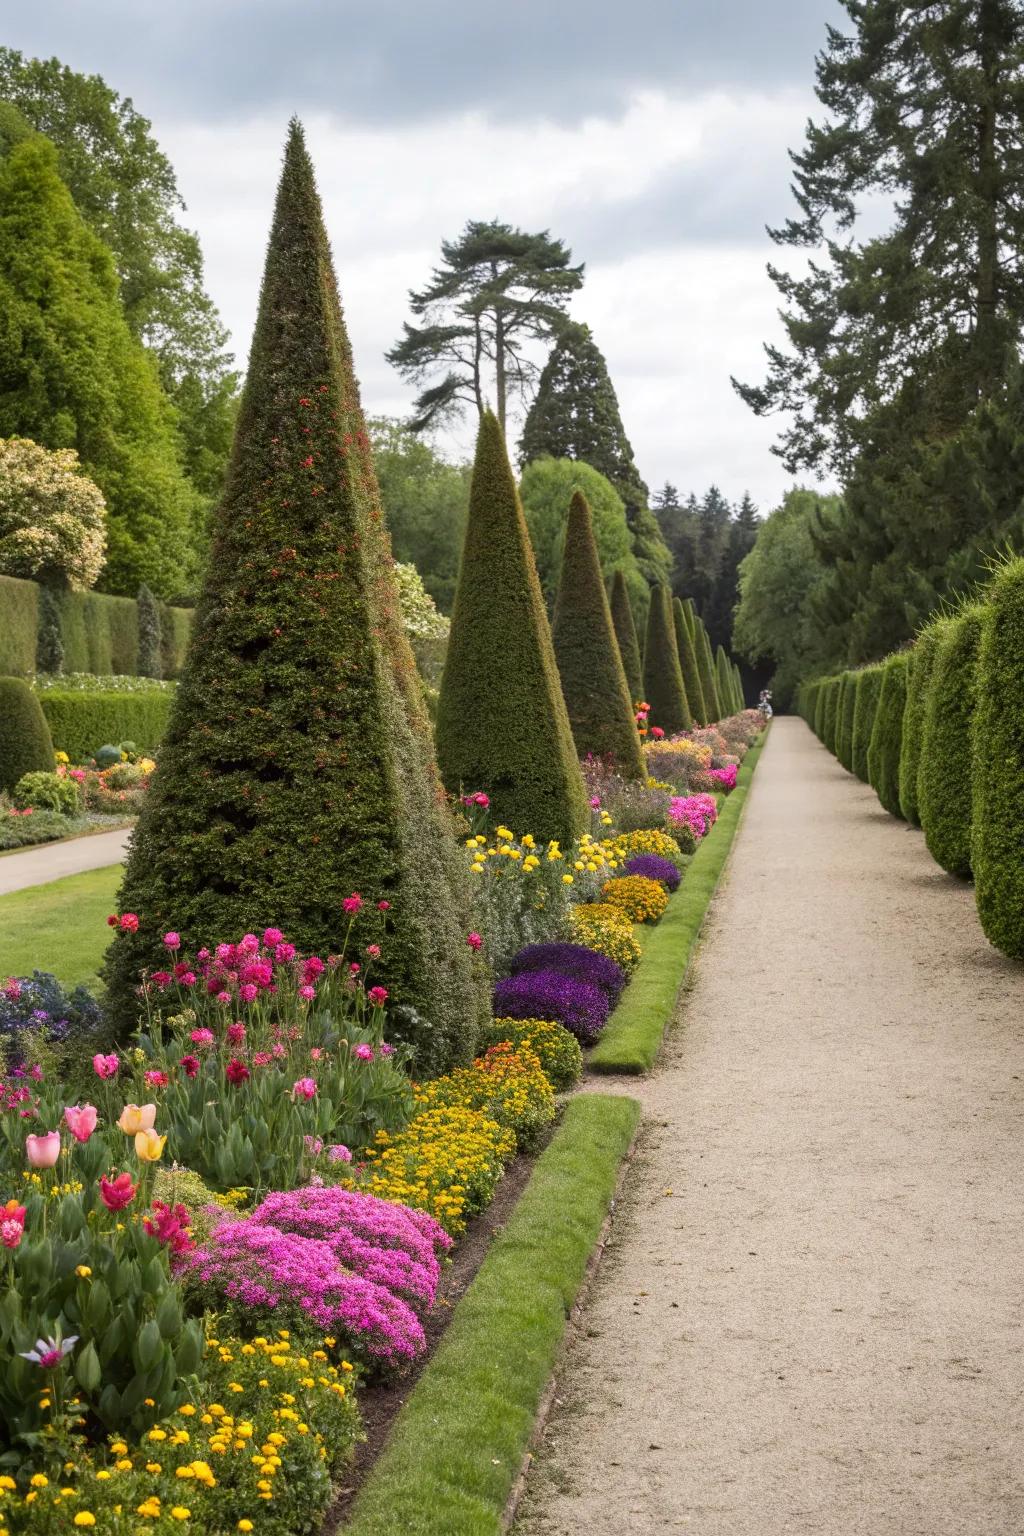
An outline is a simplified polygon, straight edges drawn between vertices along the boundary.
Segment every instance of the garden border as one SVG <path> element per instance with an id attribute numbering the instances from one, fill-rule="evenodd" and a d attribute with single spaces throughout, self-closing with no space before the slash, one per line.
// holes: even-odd
<path id="1" fill-rule="evenodd" d="M 701 842 L 685 872 L 679 891 L 672 897 L 664 916 L 649 935 L 636 971 L 594 1049 L 584 1057 L 587 1070 L 601 1074 L 642 1074 L 653 1068 L 709 908 L 738 829 L 756 765 L 770 733 L 770 726 L 747 754 L 737 778 L 736 788 L 729 794 L 713 828 Z"/>
<path id="2" fill-rule="evenodd" d="M 430 1536 L 497 1536 L 508 1528 L 532 1454 L 538 1422 L 550 1400 L 550 1385 L 568 1326 L 603 1247 L 622 1167 L 632 1149 L 641 1115 L 640 1102 L 622 1095 L 583 1094 L 570 1100 L 554 1137 L 539 1158 L 521 1198 L 459 1305 L 439 1346 L 398 1417 L 388 1441 L 359 1494 L 348 1521 L 337 1527 L 338 1536 L 397 1536 L 398 1532 Z"/>

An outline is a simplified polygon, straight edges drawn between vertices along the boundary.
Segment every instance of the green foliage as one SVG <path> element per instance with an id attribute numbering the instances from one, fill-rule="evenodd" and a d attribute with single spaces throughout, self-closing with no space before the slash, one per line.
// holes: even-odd
<path id="1" fill-rule="evenodd" d="M 1024 836 L 1024 734 L 1021 727 L 1024 692 L 1024 560 L 1007 562 L 993 580 L 982 635 L 977 674 L 977 698 L 973 736 L 973 801 L 971 857 L 979 917 L 986 936 L 996 948 L 1017 959 L 1024 958 L 1024 861 L 1020 855 Z"/>
<path id="2" fill-rule="evenodd" d="M 74 449 L 107 502 L 107 562 L 100 581 L 109 590 L 134 592 L 142 579 L 164 595 L 182 589 L 194 568 L 195 495 L 182 473 L 173 413 L 159 382 L 154 361 L 131 334 L 122 313 L 115 270 L 108 250 L 84 223 L 58 173 L 56 150 L 42 138 L 32 138 L 15 147 L 0 165 L 0 308 L 7 322 L 0 333 L 0 437 L 22 436 L 50 449 Z"/>
<path id="3" fill-rule="evenodd" d="M 143 583 L 139 588 L 136 600 L 137 606 L 138 641 L 137 664 L 140 675 L 157 679 L 162 677 L 161 615 L 160 608 L 149 587 Z"/>
<path id="4" fill-rule="evenodd" d="M 485 399 L 491 396 L 491 380 L 484 377 L 484 359 L 494 360 L 493 386 L 497 417 L 504 436 L 508 397 L 528 388 L 537 371 L 525 347 L 561 332 L 568 300 L 583 282 L 583 266 L 570 266 L 571 251 L 546 231 L 530 234 L 497 221 L 469 221 L 457 241 L 442 241 L 442 261 L 423 290 L 409 292 L 410 308 L 422 325 L 403 324 L 403 335 L 386 357 L 406 380 L 426 385 L 414 404 L 413 430 L 419 431 L 462 412 L 467 404 L 475 406 L 482 420 Z M 441 373 L 436 384 L 425 383 L 431 375 Z"/>
<path id="5" fill-rule="evenodd" d="M 161 655 L 162 677 L 175 678 L 179 676 L 184 666 L 192 629 L 193 613 L 191 609 L 177 607 L 161 603 L 159 607 L 161 623 Z"/>
<path id="6" fill-rule="evenodd" d="M 65 655 L 61 627 L 61 609 L 57 594 L 49 586 L 41 586 L 38 605 L 39 623 L 36 654 L 36 668 L 42 673 L 56 675 L 64 670 Z"/>
<path id="7" fill-rule="evenodd" d="M 451 793 L 483 789 L 491 796 L 496 815 L 520 835 L 528 832 L 539 840 L 557 839 L 567 846 L 586 826 L 586 798 L 558 675 L 542 593 L 525 521 L 497 418 L 486 412 L 478 435 L 465 544 L 438 707 L 437 750 L 444 780 Z"/>
<path id="8" fill-rule="evenodd" d="M 736 708 L 733 690 L 733 680 L 730 663 L 723 647 L 718 645 L 714 659 L 714 673 L 722 719 L 736 712 Z"/>
<path id="9" fill-rule="evenodd" d="M 842 678 L 842 686 L 837 721 L 837 740 L 836 755 L 843 767 L 852 773 L 853 767 L 854 720 L 857 690 L 857 674 L 853 672 L 845 672 Z"/>
<path id="10" fill-rule="evenodd" d="M 105 537 L 105 502 L 97 486 L 81 472 L 76 452 L 67 448 L 52 452 L 29 439 L 14 437 L 0 441 L 0 566 L 7 575 L 34 578 L 41 582 L 87 589 L 95 584 L 104 562 Z"/>
<path id="11" fill-rule="evenodd" d="M 395 562 L 394 573 L 398 591 L 403 627 L 412 649 L 422 679 L 432 687 L 438 685 L 443 668 L 450 625 L 448 619 L 439 613 L 416 568 L 408 563 Z"/>
<path id="12" fill-rule="evenodd" d="M 853 729 L 853 772 L 865 783 L 869 782 L 868 754 L 882 681 L 882 668 L 878 665 L 862 669 L 857 675 L 857 688 L 854 708 Z"/>
<path id="13" fill-rule="evenodd" d="M 37 696 L 57 750 L 66 752 L 73 763 L 88 762 L 102 743 L 110 741 L 134 741 L 142 751 L 152 753 L 164 738 L 170 716 L 174 695 L 156 690 L 138 693 L 113 692 L 109 693 L 48 689 Z"/>
<path id="14" fill-rule="evenodd" d="M 611 756 L 619 773 L 628 778 L 643 779 L 645 768 L 630 693 L 615 633 L 594 538 L 590 510 L 585 497 L 578 491 L 573 494 L 569 508 L 560 579 L 551 636 L 567 712 L 578 756 Z"/>
<path id="15" fill-rule="evenodd" d="M 668 736 L 690 729 L 693 723 L 684 684 L 675 632 L 671 594 L 667 585 L 660 585 L 652 589 L 645 644 L 643 679 L 644 700 L 650 705 L 650 724 L 660 727 Z"/>
<path id="16" fill-rule="evenodd" d="M 312 167 L 298 122 L 291 123 L 235 445 L 187 660 L 125 871 L 120 905 L 143 916 L 137 935 L 120 935 L 105 964 L 111 1001 L 121 1029 L 131 1020 L 138 972 L 158 957 L 162 932 L 173 926 L 190 946 L 234 936 L 272 918 L 303 951 L 337 951 L 346 927 L 340 901 L 352 891 L 389 902 L 381 968 L 390 993 L 391 1032 L 415 1043 L 421 1073 L 471 1055 L 482 1000 L 467 947 L 468 880 L 441 794 L 419 679 L 402 626 L 397 587 Z"/>
<path id="17" fill-rule="evenodd" d="M 718 694 L 708 631 L 702 619 L 694 615 L 694 645 L 697 667 L 705 708 L 712 722 L 721 719 L 727 711 L 723 710 Z"/>
<path id="18" fill-rule="evenodd" d="M 76 816 L 80 809 L 80 799 L 78 786 L 73 779 L 60 775 L 52 770 L 38 770 L 23 775 L 12 792 L 12 799 L 15 806 L 20 809 L 29 808 L 54 812 L 66 817 Z"/>
<path id="19" fill-rule="evenodd" d="M 837 755 L 839 711 L 842 682 L 841 676 L 835 676 L 827 679 L 824 685 L 824 697 L 822 731 L 822 742 L 831 753 Z"/>
<path id="20" fill-rule="evenodd" d="M 15 677 L 0 677 L 0 790 L 12 791 L 25 774 L 37 771 L 52 771 L 55 763 L 53 743 L 46 719 L 35 695 L 23 680 Z"/>
<path id="21" fill-rule="evenodd" d="M 692 719 L 695 724 L 706 725 L 710 723 L 710 717 L 704 698 L 696 656 L 694 640 L 693 615 L 677 596 L 673 601 L 673 619 L 677 645 L 686 696 Z"/>
<path id="22" fill-rule="evenodd" d="M 734 613 L 738 597 L 738 573 L 740 564 L 755 542 L 760 521 L 756 507 L 747 493 L 739 505 L 733 508 L 715 485 L 699 501 L 693 494 L 682 504 L 675 486 L 667 485 L 654 498 L 656 517 L 674 561 L 673 589 L 678 596 L 691 598 L 708 628 L 713 647 L 721 644 L 727 651 L 733 649 Z"/>
<path id="23" fill-rule="evenodd" d="M 944 633 L 946 620 L 938 619 L 932 621 L 919 635 L 910 659 L 907 681 L 907 696 L 903 729 L 903 743 L 900 762 L 900 808 L 903 816 L 911 825 L 920 826 L 919 797 L 919 772 L 926 713 L 926 703 L 938 648 Z"/>
<path id="24" fill-rule="evenodd" d="M 634 704 L 640 700 L 642 693 L 642 667 L 638 634 L 624 574 L 616 567 L 612 582 L 610 605 L 612 619 L 631 699 Z"/>
<path id="25" fill-rule="evenodd" d="M 883 665 L 880 691 L 868 749 L 868 771 L 869 781 L 884 808 L 893 816 L 901 816 L 899 797 L 899 776 L 904 712 L 906 703 L 908 652 L 902 652 L 888 658 Z"/>
<path id="26" fill-rule="evenodd" d="M 442 611 L 449 614 L 454 598 L 468 507 L 471 466 L 466 463 L 451 464 L 400 421 L 382 416 L 368 421 L 380 491 L 396 559 L 416 566 L 427 590 Z"/>
<path id="27" fill-rule="evenodd" d="M 918 809 L 928 848 L 936 862 L 947 872 L 967 879 L 971 872 L 972 779 L 972 733 L 976 708 L 978 663 L 986 608 L 976 602 L 942 624 L 925 701 L 923 736 L 918 773 Z"/>
<path id="28" fill-rule="evenodd" d="M 520 482 L 520 495 L 543 592 L 551 610 L 557 590 L 566 528 L 566 509 L 577 490 L 585 496 L 590 507 L 594 536 L 604 581 L 611 581 L 616 570 L 621 569 L 635 613 L 645 615 L 648 589 L 632 551 L 632 543 L 623 503 L 611 483 L 590 465 L 567 459 L 537 459 L 525 467 Z"/>
<path id="29" fill-rule="evenodd" d="M 0 675 L 27 675 L 35 671 L 37 663 L 40 588 L 34 583 L 0 575 Z"/>

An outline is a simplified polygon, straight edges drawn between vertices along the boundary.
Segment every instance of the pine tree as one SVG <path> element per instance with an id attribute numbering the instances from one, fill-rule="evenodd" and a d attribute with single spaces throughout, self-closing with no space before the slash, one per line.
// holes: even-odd
<path id="1" fill-rule="evenodd" d="M 986 610 L 982 603 L 972 603 L 942 624 L 925 701 L 923 738 L 920 749 L 918 810 L 928 849 L 941 868 L 964 879 L 970 878 L 973 795 L 973 755 L 971 747 L 978 688 L 978 664 Z"/>
<path id="2" fill-rule="evenodd" d="M 650 725 L 659 727 L 669 736 L 691 729 L 693 723 L 685 689 L 676 639 L 670 591 L 667 585 L 659 585 L 652 592 L 646 633 L 643 678 L 644 699 L 650 706 Z"/>
<path id="3" fill-rule="evenodd" d="M 496 814 L 518 833 L 568 843 L 585 828 L 587 811 L 584 789 L 559 680 L 545 607 L 524 517 L 498 420 L 488 411 L 481 422 L 474 465 L 468 521 L 437 716 L 438 757 L 448 790 L 486 790 Z"/>
<path id="4" fill-rule="evenodd" d="M 616 569 L 613 577 L 610 603 L 611 613 L 632 703 L 640 702 L 642 694 L 642 668 L 638 635 L 624 575 L 620 569 Z"/>
<path id="5" fill-rule="evenodd" d="M 162 677 L 162 627 L 160 609 L 149 587 L 143 583 L 139 588 L 137 596 L 138 649 L 137 668 L 139 675 L 158 679 Z"/>
<path id="6" fill-rule="evenodd" d="M 63 672 L 65 656 L 61 619 L 60 604 L 56 593 L 50 585 L 44 583 L 39 586 L 36 668 L 40 673 L 55 675 Z"/>
<path id="7" fill-rule="evenodd" d="M 386 918 L 369 899 L 361 933 L 382 943 L 381 976 L 398 1008 L 389 1031 L 415 1045 L 419 1071 L 438 1070 L 471 1054 L 482 1004 L 465 945 L 468 910 L 465 870 L 445 812 L 411 653 L 402 631 L 395 579 L 313 171 L 298 122 L 291 123 L 228 482 L 216 519 L 213 550 L 156 775 L 134 835 L 120 896 L 120 908 L 140 915 L 138 934 L 119 933 L 105 964 L 111 1002 L 122 1028 L 131 1023 L 139 970 L 164 958 L 160 935 L 173 927 L 188 947 L 225 940 L 273 921 L 303 950 L 337 951 L 346 930 L 340 899 L 353 891 L 391 903 Z"/>
<path id="8" fill-rule="evenodd" d="M 676 638 L 685 690 L 694 724 L 706 725 L 710 722 L 705 704 L 697 665 L 691 616 L 678 597 L 673 598 L 673 615 Z"/>
<path id="9" fill-rule="evenodd" d="M 709 636 L 702 617 L 695 615 L 695 647 L 697 667 L 706 711 L 709 717 L 708 723 L 713 723 L 723 718 L 723 712 L 717 691 Z"/>
<path id="10" fill-rule="evenodd" d="M 570 503 L 561 572 L 552 628 L 552 640 L 571 730 L 578 755 L 611 756 L 623 777 L 640 779 L 644 776 L 644 763 L 631 699 L 600 568 L 588 504 L 581 492 L 575 492 Z"/>

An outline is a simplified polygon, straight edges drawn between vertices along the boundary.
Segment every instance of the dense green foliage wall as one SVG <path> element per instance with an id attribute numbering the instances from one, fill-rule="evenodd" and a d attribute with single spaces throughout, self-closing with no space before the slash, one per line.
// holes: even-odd
<path id="1" fill-rule="evenodd" d="M 49 726 L 55 749 L 67 753 L 73 763 L 87 763 L 101 745 L 131 741 L 143 752 L 152 753 L 163 739 L 173 703 L 173 692 L 155 690 L 136 693 L 120 692 L 107 693 L 72 690 L 63 691 L 49 688 L 39 694 L 40 703 Z"/>
<path id="2" fill-rule="evenodd" d="M 869 782 L 868 754 L 882 680 L 882 669 L 878 664 L 864 669 L 857 674 L 857 690 L 854 708 L 853 733 L 853 772 L 865 783 Z"/>
<path id="3" fill-rule="evenodd" d="M 988 940 L 1005 953 L 1024 960 L 1024 705 L 1024 561 L 1017 560 L 1003 567 L 994 581 L 982 636 L 977 677 L 973 770 L 972 863 L 979 916 Z"/>
<path id="4" fill-rule="evenodd" d="M 55 764 L 53 742 L 38 700 L 27 684 L 20 678 L 0 676 L 0 790 L 11 792 L 24 774 L 35 771 L 52 771 Z"/>
<path id="5" fill-rule="evenodd" d="M 906 701 L 907 652 L 902 652 L 888 658 L 882 666 L 881 685 L 867 755 L 869 781 L 884 808 L 893 816 L 901 816 L 899 800 L 899 774 L 904 712 Z"/>
<path id="6" fill-rule="evenodd" d="M 839 710 L 842 681 L 841 676 L 828 678 L 824 686 L 825 698 L 823 710 L 823 719 L 822 740 L 827 749 L 837 756 Z"/>
<path id="7" fill-rule="evenodd" d="M 900 769 L 900 806 L 903 817 L 914 826 L 920 826 L 919 797 L 919 773 L 926 712 L 926 703 L 938 648 L 944 632 L 946 620 L 938 619 L 928 624 L 921 632 L 910 656 Z"/>
<path id="8" fill-rule="evenodd" d="M 852 672 L 845 672 L 842 677 L 837 726 L 836 756 L 844 768 L 852 773 L 853 765 L 853 745 L 854 715 L 856 699 L 856 674 Z"/>
<path id="9" fill-rule="evenodd" d="M 624 502 L 609 480 L 588 464 L 570 459 L 539 458 L 526 466 L 521 476 L 519 492 L 543 592 L 551 612 L 558 587 L 566 528 L 566 510 L 574 493 L 582 492 L 590 506 L 593 530 L 604 581 L 612 581 L 616 569 L 622 572 L 636 616 L 642 621 L 646 614 L 649 590 L 635 558 Z"/>
<path id="10" fill-rule="evenodd" d="M 928 848 L 936 862 L 949 873 L 968 879 L 971 871 L 972 773 L 972 733 L 975 710 L 978 657 L 985 611 L 983 605 L 975 603 L 944 623 L 936 652 L 926 699 L 918 781 L 918 809 Z"/>
<path id="11" fill-rule="evenodd" d="M 135 675 L 138 669 L 138 616 L 136 600 L 94 592 L 59 591 L 53 594 L 58 610 L 65 672 L 89 672 L 101 675 Z M 34 583 L 0 575 L 0 669 L 9 674 L 29 675 L 42 668 L 37 666 L 37 643 L 39 620 L 39 587 Z M 171 679 L 181 673 L 192 620 L 192 611 L 160 604 L 162 675 Z"/>

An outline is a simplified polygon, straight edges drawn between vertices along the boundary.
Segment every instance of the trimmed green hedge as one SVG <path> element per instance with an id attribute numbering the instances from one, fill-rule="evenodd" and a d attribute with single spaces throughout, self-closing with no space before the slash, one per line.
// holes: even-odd
<path id="1" fill-rule="evenodd" d="M 853 772 L 865 783 L 869 782 L 868 771 L 868 753 L 882 681 L 882 666 L 876 665 L 863 669 L 857 676 L 857 690 L 854 708 L 853 739 Z"/>
<path id="2" fill-rule="evenodd" d="M 35 672 L 38 623 L 39 619 L 39 588 L 32 582 L 0 574 L 0 674 L 25 676 Z"/>
<path id="3" fill-rule="evenodd" d="M 928 691 L 940 642 L 946 630 L 947 620 L 932 621 L 919 635 L 909 665 L 900 768 L 900 806 L 903 817 L 912 825 L 920 827 L 919 786 L 922 742 L 924 733 Z"/>
<path id="4" fill-rule="evenodd" d="M 54 767 L 54 749 L 46 719 L 40 709 L 38 699 L 24 680 L 16 677 L 0 677 L 0 789 L 11 793 L 24 774 L 36 771 L 52 771 Z"/>
<path id="5" fill-rule="evenodd" d="M 950 873 L 966 879 L 971 875 L 972 767 L 972 731 L 975 708 L 978 659 L 985 608 L 975 603 L 950 620 L 939 643 L 926 700 L 924 733 L 919 770 L 919 812 L 928 848 L 936 862 Z"/>
<path id="6" fill-rule="evenodd" d="M 979 917 L 986 936 L 993 945 L 1014 958 L 1024 959 L 1024 559 L 1008 563 L 995 578 L 982 635 L 977 676 L 977 704 L 974 721 L 972 861 Z"/>
<path id="7" fill-rule="evenodd" d="M 837 755 L 839 709 L 842 680 L 841 676 L 835 676 L 828 679 L 825 685 L 825 699 L 823 717 L 823 743 L 833 755 Z"/>
<path id="8" fill-rule="evenodd" d="M 875 790 L 884 809 L 894 816 L 901 817 L 899 798 L 899 775 L 908 660 L 908 653 L 904 652 L 889 657 L 881 667 L 881 685 L 867 755 L 869 782 Z"/>
<path id="9" fill-rule="evenodd" d="M 848 772 L 853 772 L 853 738 L 857 680 L 855 672 L 843 673 L 837 729 L 837 743 L 836 754 L 841 764 Z"/>
<path id="10" fill-rule="evenodd" d="M 38 696 L 56 750 L 66 752 L 73 763 L 87 762 L 101 745 L 132 740 L 141 751 L 153 751 L 163 738 L 174 697 L 173 692 L 154 689 L 138 693 L 99 693 L 75 691 L 44 690 Z"/>
<path id="11" fill-rule="evenodd" d="M 65 672 L 134 675 L 138 666 L 138 616 L 136 600 L 99 593 L 66 591 L 54 593 L 58 610 Z M 26 676 L 42 669 L 37 666 L 40 587 L 36 583 L 0 575 L 0 673 Z M 170 678 L 180 673 L 191 627 L 192 611 L 160 604 L 163 675 Z"/>

